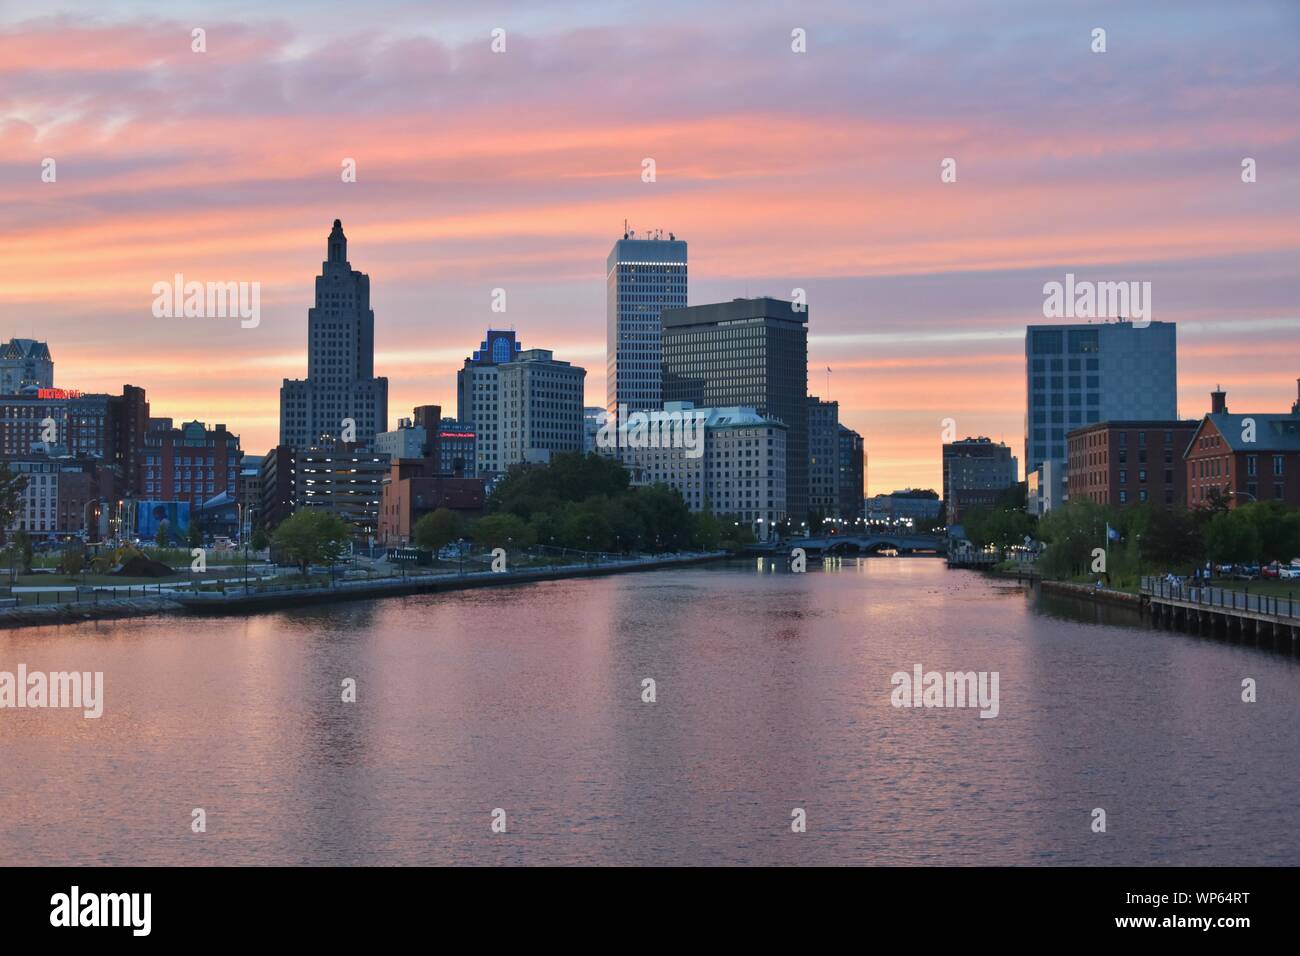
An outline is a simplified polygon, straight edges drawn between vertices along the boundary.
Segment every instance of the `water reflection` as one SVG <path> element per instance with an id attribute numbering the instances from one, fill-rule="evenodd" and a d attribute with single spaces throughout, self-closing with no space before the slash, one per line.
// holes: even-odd
<path id="1" fill-rule="evenodd" d="M 246 618 L 150 619 L 9 632 L 0 638 L 0 668 L 104 670 L 107 708 L 99 722 L 50 711 L 0 711 L 0 863 L 1170 863 L 1293 863 L 1300 838 L 1294 797 L 1300 773 L 1292 728 L 1300 717 L 1300 672 L 1294 657 L 1145 626 L 1132 611 L 1047 595 L 923 558 L 850 558 L 801 573 L 749 559 L 720 566 L 332 605 Z M 1000 715 L 985 721 L 973 710 L 892 708 L 890 675 L 919 663 L 926 669 L 1000 672 Z M 1106 807 L 1112 832 L 1091 834 L 1089 812 Z M 1244 675 L 1265 689 L 1256 705 L 1239 700 Z M 189 833 L 190 809 L 207 809 L 209 833 Z M 491 834 L 490 813 L 506 809 L 508 833 Z M 789 831 L 795 807 L 807 810 L 808 832 Z M 343 679 L 357 680 L 356 704 L 341 701 Z M 646 678 L 655 681 L 655 703 L 641 700 Z"/>

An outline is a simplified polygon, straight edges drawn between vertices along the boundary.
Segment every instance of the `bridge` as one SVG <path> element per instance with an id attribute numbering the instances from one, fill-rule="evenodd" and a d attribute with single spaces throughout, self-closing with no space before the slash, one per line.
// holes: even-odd
<path id="1" fill-rule="evenodd" d="M 904 554 L 918 553 L 941 554 L 946 552 L 947 540 L 943 535 L 901 534 L 886 532 L 857 532 L 850 533 L 791 538 L 781 544 L 780 549 L 788 554 L 793 548 L 801 548 L 809 554 L 860 554 L 891 550 Z"/>

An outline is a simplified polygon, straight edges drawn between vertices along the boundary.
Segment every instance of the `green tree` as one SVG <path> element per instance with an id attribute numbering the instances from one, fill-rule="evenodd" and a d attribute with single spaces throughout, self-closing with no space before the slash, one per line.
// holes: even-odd
<path id="1" fill-rule="evenodd" d="M 268 547 L 270 540 L 268 533 L 264 527 L 258 525 L 253 532 L 251 542 L 252 548 L 256 551 L 260 551 L 264 550 Z"/>
<path id="2" fill-rule="evenodd" d="M 1245 509 L 1239 508 L 1234 510 L 1215 513 L 1206 526 L 1205 537 L 1208 556 L 1216 563 L 1237 563 L 1257 560 L 1260 549 L 1260 538 L 1258 529 Z"/>
<path id="3" fill-rule="evenodd" d="M 19 530 L 14 533 L 13 542 L 19 568 L 19 574 L 31 574 L 33 559 L 33 549 L 31 537 L 25 530 Z"/>
<path id="4" fill-rule="evenodd" d="M 190 548 L 200 548 L 203 544 L 203 535 L 197 519 L 192 519 L 188 526 L 187 535 L 187 543 Z"/>
<path id="5" fill-rule="evenodd" d="M 5 532 L 18 514 L 18 503 L 22 498 L 22 493 L 27 487 L 27 476 L 17 472 L 9 471 L 9 462 L 0 462 L 0 541 L 4 541 Z"/>
<path id="6" fill-rule="evenodd" d="M 73 545 L 66 548 L 62 553 L 60 559 L 60 570 L 65 574 L 72 577 L 80 574 L 86 563 L 85 551 L 82 547 Z"/>
<path id="7" fill-rule="evenodd" d="M 535 543 L 533 528 L 517 515 L 506 513 L 488 515 L 479 519 L 473 526 L 470 533 L 474 541 L 481 546 L 488 548 L 505 547 L 528 547 Z"/>
<path id="8" fill-rule="evenodd" d="M 337 516 L 321 510 L 308 508 L 297 511 L 279 525 L 272 538 L 274 545 L 287 558 L 299 566 L 304 577 L 308 575 L 312 563 L 328 563 L 332 565 L 345 552 L 351 536 L 348 526 Z"/>
<path id="9" fill-rule="evenodd" d="M 1147 517 L 1146 525 L 1141 532 L 1141 555 L 1144 562 L 1158 569 L 1166 569 L 1200 563 L 1205 556 L 1205 544 L 1200 524 L 1194 514 L 1183 508 L 1152 508 Z"/>
<path id="10" fill-rule="evenodd" d="M 724 536 L 723 526 L 719 518 L 707 509 L 693 515 L 691 523 L 691 537 L 693 546 L 701 550 L 715 550 L 719 548 Z"/>
<path id="11" fill-rule="evenodd" d="M 447 508 L 440 508 L 420 516 L 413 529 L 412 535 L 417 546 L 433 551 L 435 555 L 443 548 L 463 535 L 463 520 L 459 514 Z"/>
<path id="12" fill-rule="evenodd" d="M 14 522 L 22 495 L 28 483 L 29 479 L 27 475 L 11 471 L 7 461 L 0 461 L 0 541 L 3 541 L 5 532 Z"/>
<path id="13" fill-rule="evenodd" d="M 1104 506 L 1085 500 L 1078 500 L 1051 510 L 1038 524 L 1039 538 L 1048 545 L 1036 564 L 1044 576 L 1059 579 L 1092 576 L 1093 551 L 1098 548 L 1110 549 L 1106 537 L 1106 527 L 1112 515 Z"/>

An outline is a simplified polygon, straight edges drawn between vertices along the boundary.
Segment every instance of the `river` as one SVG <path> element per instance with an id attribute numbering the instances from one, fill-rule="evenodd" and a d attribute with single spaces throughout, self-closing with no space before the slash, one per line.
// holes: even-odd
<path id="1" fill-rule="evenodd" d="M 246 617 L 119 620 L 0 632 L 0 670 L 103 672 L 104 706 L 98 720 L 73 710 L 0 709 L 0 864 L 1295 864 L 1300 857 L 1300 664 L 1288 654 L 1143 626 L 1133 613 L 1054 599 L 929 558 L 866 558 L 792 575 L 749 562 L 311 607 Z M 891 677 L 922 669 L 998 673 L 998 714 L 983 718 L 977 708 L 895 708 Z M 1256 680 L 1258 702 L 1242 702 L 1242 679 Z M 1105 810 L 1106 832 L 1092 832 L 1095 808 Z M 356 681 L 356 703 L 342 700 L 346 679 Z M 792 832 L 797 807 L 806 817 L 806 832 Z M 654 680 L 654 702 L 642 701 L 646 678 Z"/>

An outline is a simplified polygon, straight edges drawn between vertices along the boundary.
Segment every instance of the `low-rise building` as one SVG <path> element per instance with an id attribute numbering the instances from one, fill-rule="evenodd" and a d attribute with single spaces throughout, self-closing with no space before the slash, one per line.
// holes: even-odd
<path id="1" fill-rule="evenodd" d="M 872 497 L 865 500 L 866 519 L 871 524 L 896 524 L 910 522 L 934 521 L 938 519 L 942 508 L 942 503 L 936 492 L 925 490 L 906 489 Z"/>
<path id="2" fill-rule="evenodd" d="M 442 507 L 472 518 L 482 514 L 486 499 L 484 479 L 440 474 L 440 466 L 430 458 L 393 460 L 381 487 L 377 542 L 387 548 L 412 545 L 415 524 L 425 515 Z"/>
<path id="3" fill-rule="evenodd" d="M 1018 483 L 1018 462 L 1007 445 L 982 436 L 946 443 L 942 447 L 943 481 L 943 499 L 947 506 L 947 520 L 951 524 L 960 522 L 965 511 L 975 507 L 985 507 L 997 500 L 1002 493 Z"/>
<path id="4" fill-rule="evenodd" d="M 1266 413 L 1230 414 L 1226 404 L 1226 393 L 1218 389 L 1212 395 L 1212 411 L 1197 424 L 1183 456 L 1189 507 L 1206 507 L 1215 497 L 1224 496 L 1230 508 L 1254 500 L 1279 502 L 1290 507 L 1300 506 L 1300 397 L 1289 414 Z"/>
<path id="5" fill-rule="evenodd" d="M 1086 500 L 1105 505 L 1120 507 L 1148 503 L 1167 508 L 1186 504 L 1186 471 L 1181 458 L 1198 423 L 1194 420 L 1172 421 L 1105 421 L 1075 429 L 1067 433 L 1068 456 L 1067 460 L 1069 497 L 1071 501 Z"/>

